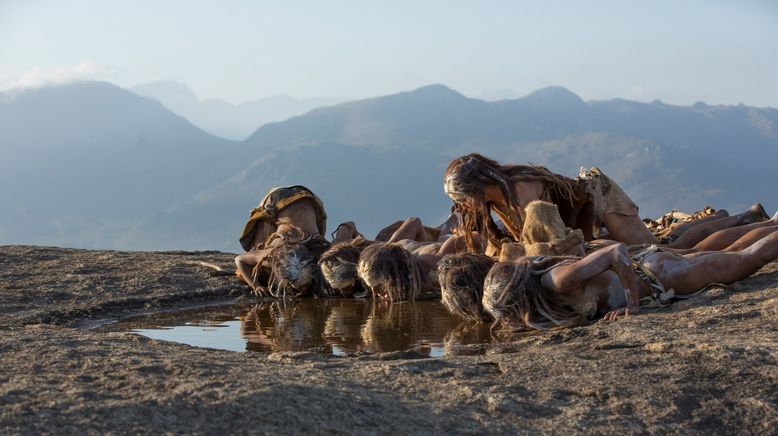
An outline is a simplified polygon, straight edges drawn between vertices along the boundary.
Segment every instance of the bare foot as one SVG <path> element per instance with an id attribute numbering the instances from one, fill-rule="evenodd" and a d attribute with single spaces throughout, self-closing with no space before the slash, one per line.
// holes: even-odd
<path id="1" fill-rule="evenodd" d="M 458 215 L 454 213 L 449 215 L 446 221 L 437 227 L 435 228 L 441 231 L 440 232 L 441 236 L 448 235 L 452 234 L 452 230 L 456 227 L 460 225 L 460 220 Z"/>
<path id="2" fill-rule="evenodd" d="M 357 229 L 356 224 L 352 221 L 342 222 L 332 233 L 331 236 L 333 240 L 342 241 L 350 240 L 362 235 Z M 345 229 L 341 230 L 342 226 Z"/>
<path id="3" fill-rule="evenodd" d="M 758 222 L 762 222 L 770 219 L 765 210 L 763 206 L 759 203 L 754 203 L 744 214 L 742 220 L 742 224 L 749 224 Z"/>

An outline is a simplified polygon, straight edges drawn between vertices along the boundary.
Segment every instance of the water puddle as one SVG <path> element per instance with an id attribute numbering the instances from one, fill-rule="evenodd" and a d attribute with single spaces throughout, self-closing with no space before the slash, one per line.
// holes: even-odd
<path id="1" fill-rule="evenodd" d="M 151 319 L 141 319 L 112 326 L 110 330 L 130 330 L 153 339 L 177 342 L 195 346 L 238 351 L 276 352 L 281 351 L 311 351 L 323 354 L 344 355 L 366 352 L 385 352 L 414 350 L 423 356 L 434 357 L 450 354 L 451 347 L 492 342 L 488 325 L 465 323 L 449 314 L 439 301 L 426 301 L 392 304 L 356 299 L 300 299 L 292 301 L 277 301 L 260 303 L 250 307 L 230 307 L 171 314 Z"/>

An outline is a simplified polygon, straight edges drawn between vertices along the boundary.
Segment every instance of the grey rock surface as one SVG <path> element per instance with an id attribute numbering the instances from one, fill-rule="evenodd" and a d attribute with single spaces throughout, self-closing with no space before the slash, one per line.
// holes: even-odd
<path id="1" fill-rule="evenodd" d="M 214 252 L 125 252 L 74 250 L 49 247 L 0 246 L 0 433 L 349 433 L 604 433 L 769 434 L 778 427 L 778 263 L 769 264 L 754 276 L 725 289 L 712 289 L 693 299 L 610 323 L 598 322 L 588 326 L 521 337 L 507 344 L 468 348 L 465 355 L 415 360 L 409 352 L 333 358 L 309 353 L 235 353 L 155 341 L 126 332 L 98 333 L 84 327 L 137 314 L 248 299 L 244 289 L 233 277 L 212 277 L 204 261 L 229 268 L 233 254 Z"/>

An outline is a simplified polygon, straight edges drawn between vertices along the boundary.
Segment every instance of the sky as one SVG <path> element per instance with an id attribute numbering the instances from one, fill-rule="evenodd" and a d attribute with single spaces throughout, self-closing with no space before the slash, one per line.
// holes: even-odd
<path id="1" fill-rule="evenodd" d="M 564 86 L 587 100 L 603 100 L 617 97 L 643 101 L 661 100 L 675 105 L 698 102 L 778 107 L 778 1 L 448 1 L 436 0 L 414 1 L 274 1 L 120 0 L 104 1 L 0 0 L 0 89 L 84 79 L 106 80 L 124 86 L 159 80 L 177 80 L 193 88 L 200 98 L 218 98 L 236 103 L 268 96 L 363 98 L 394 93 L 440 82 L 469 96 L 520 96 L 546 86 Z"/>

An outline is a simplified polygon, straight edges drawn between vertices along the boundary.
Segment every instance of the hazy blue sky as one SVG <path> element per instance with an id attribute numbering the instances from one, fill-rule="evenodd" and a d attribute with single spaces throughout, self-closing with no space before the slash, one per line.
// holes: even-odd
<path id="1" fill-rule="evenodd" d="M 75 78 L 96 78 L 127 85 L 162 79 L 176 79 L 194 88 L 201 97 L 222 98 L 236 102 L 283 93 L 300 97 L 325 96 L 356 98 L 386 94 L 440 82 L 469 95 L 507 88 L 521 95 L 543 86 L 562 84 L 587 99 L 625 98 L 687 104 L 698 101 L 778 107 L 778 1 L 498 1 L 166 1 L 0 1 L 0 88 Z"/>

